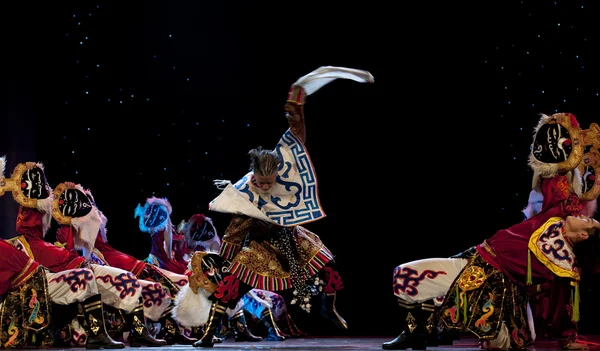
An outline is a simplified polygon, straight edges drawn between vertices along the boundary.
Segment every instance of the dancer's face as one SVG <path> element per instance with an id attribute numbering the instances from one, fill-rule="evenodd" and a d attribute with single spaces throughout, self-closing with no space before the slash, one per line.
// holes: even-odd
<path id="1" fill-rule="evenodd" d="M 269 175 L 265 176 L 254 173 L 255 182 L 254 182 L 257 187 L 262 191 L 266 193 L 270 192 L 271 188 L 275 185 L 277 177 L 277 174 Z"/>

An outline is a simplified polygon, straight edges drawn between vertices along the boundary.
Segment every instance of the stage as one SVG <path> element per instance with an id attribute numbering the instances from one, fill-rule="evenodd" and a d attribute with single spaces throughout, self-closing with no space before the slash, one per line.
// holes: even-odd
<path id="1" fill-rule="evenodd" d="M 291 339 L 281 342 L 268 341 L 252 342 L 236 342 L 231 338 L 226 339 L 222 344 L 215 344 L 213 349 L 220 350 L 291 350 L 296 351 L 355 350 L 382 350 L 382 343 L 393 339 L 395 337 L 318 337 L 316 338 L 297 338 Z M 477 341 L 473 338 L 461 338 L 460 340 L 456 340 L 453 345 L 448 345 L 426 348 L 429 350 L 437 350 L 441 351 L 450 350 L 479 350 Z M 560 349 L 555 341 L 538 341 L 535 347 L 531 347 L 527 350 L 548 351 L 558 351 Z M 176 345 L 172 346 L 155 348 L 144 348 L 158 351 L 195 350 L 204 350 L 208 348 L 195 348 L 192 346 Z M 590 350 L 600 350 L 600 336 L 584 336 L 583 340 L 589 343 Z M 80 348 L 66 349 L 51 348 L 46 350 L 85 350 Z"/>

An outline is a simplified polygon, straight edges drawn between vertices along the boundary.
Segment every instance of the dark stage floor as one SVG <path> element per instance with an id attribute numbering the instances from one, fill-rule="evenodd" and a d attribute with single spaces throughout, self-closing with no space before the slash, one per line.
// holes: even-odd
<path id="1" fill-rule="evenodd" d="M 353 350 L 381 350 L 382 343 L 392 339 L 395 337 L 355 337 L 351 338 L 345 337 L 318 337 L 316 338 L 305 338 L 291 339 L 281 342 L 264 341 L 258 342 L 240 342 L 236 343 L 233 339 L 226 339 L 222 344 L 215 344 L 213 350 L 290 350 L 296 351 Z M 479 350 L 478 344 L 475 339 L 467 338 L 462 338 L 455 341 L 454 345 L 448 346 L 428 347 L 428 350 L 450 351 L 467 350 Z M 555 341 L 537 341 L 536 346 L 528 349 L 532 351 L 556 351 L 560 350 Z M 159 351 L 196 350 L 208 350 L 204 348 L 195 348 L 191 346 L 176 345 L 167 347 L 155 348 L 141 348 Z M 589 343 L 590 350 L 600 350 L 600 336 L 585 336 L 583 339 Z M 75 348 L 67 350 L 86 350 Z M 64 349 L 45 349 L 48 350 L 66 350 Z"/>

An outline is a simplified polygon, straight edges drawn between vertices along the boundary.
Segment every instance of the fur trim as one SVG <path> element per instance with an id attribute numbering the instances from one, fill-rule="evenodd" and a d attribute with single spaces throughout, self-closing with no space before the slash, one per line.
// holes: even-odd
<path id="1" fill-rule="evenodd" d="M 572 191 L 580 198 L 582 195 L 583 184 L 583 180 L 579 168 L 577 167 L 568 173 L 567 175 L 571 190 Z"/>
<path id="2" fill-rule="evenodd" d="M 582 215 L 586 216 L 590 218 L 594 218 L 597 213 L 597 210 L 598 204 L 596 199 L 588 201 L 583 201 L 582 214 Z"/>
<path id="3" fill-rule="evenodd" d="M 72 218 L 71 225 L 75 231 L 73 237 L 74 245 L 76 249 L 81 249 L 85 258 L 89 260 L 94 247 L 96 238 L 100 229 L 101 223 L 101 219 L 98 212 L 94 207 L 86 216 L 77 218 Z"/>
<path id="4" fill-rule="evenodd" d="M 167 198 L 160 198 L 153 197 L 149 198 L 145 201 L 150 205 L 161 205 L 166 207 L 168 211 L 168 214 L 171 215 L 172 213 L 172 207 L 170 203 Z"/>
<path id="5" fill-rule="evenodd" d="M 188 283 L 181 288 L 174 301 L 174 306 L 172 313 L 173 318 L 178 321 L 182 326 L 187 328 L 203 326 L 207 324 L 212 303 L 208 298 L 212 294 L 200 288 L 198 290 L 198 294 L 195 294 Z"/>
<path id="6" fill-rule="evenodd" d="M 36 208 L 43 214 L 42 221 L 43 229 L 42 227 L 43 233 L 44 238 L 50 228 L 52 219 L 52 210 L 53 194 L 54 193 L 50 192 L 50 196 L 45 199 L 38 199 L 36 203 Z"/>
<path id="7" fill-rule="evenodd" d="M 6 163 L 6 156 L 1 156 L 0 159 L 0 179 L 5 178 L 4 171 L 5 173 Z"/>
<path id="8" fill-rule="evenodd" d="M 525 219 L 529 219 L 540 212 L 543 204 L 543 197 L 542 193 L 534 189 L 530 191 L 528 200 L 528 204 L 521 212 L 525 215 Z"/>
<path id="9" fill-rule="evenodd" d="M 86 189 L 84 192 L 91 200 L 94 205 L 98 211 L 100 219 L 101 219 L 100 232 L 101 237 L 104 242 L 108 243 L 106 232 L 107 232 L 107 227 L 106 229 L 107 222 L 107 218 L 103 213 L 103 212 L 98 209 L 96 204 L 95 199 L 90 189 Z"/>
<path id="10" fill-rule="evenodd" d="M 107 227 L 106 229 L 107 221 L 107 217 L 100 211 L 99 210 L 101 222 L 100 229 L 100 233 L 102 240 L 106 243 L 108 243 L 107 236 Z"/>

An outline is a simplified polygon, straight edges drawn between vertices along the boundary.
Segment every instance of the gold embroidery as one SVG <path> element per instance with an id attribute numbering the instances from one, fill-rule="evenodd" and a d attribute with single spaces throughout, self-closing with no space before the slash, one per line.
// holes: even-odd
<path id="1" fill-rule="evenodd" d="M 458 284 L 462 291 L 468 291 L 476 289 L 480 287 L 485 281 L 487 277 L 483 268 L 478 266 L 472 265 L 464 269 L 461 275 L 458 280 Z"/>

